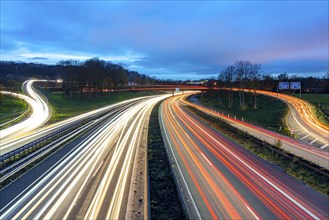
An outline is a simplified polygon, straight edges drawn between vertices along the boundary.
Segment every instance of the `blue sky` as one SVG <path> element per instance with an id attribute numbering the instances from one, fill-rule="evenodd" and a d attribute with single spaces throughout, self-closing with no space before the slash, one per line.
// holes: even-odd
<path id="1" fill-rule="evenodd" d="M 11 1 L 1 0 L 1 60 L 18 60 L 26 62 L 33 62 L 53 64 L 63 59 L 77 59 L 82 60 L 97 56 L 105 60 L 123 64 L 126 68 L 160 78 L 183 79 L 196 79 L 206 77 L 216 76 L 222 69 L 238 60 L 248 60 L 252 62 L 262 64 L 264 73 L 278 73 L 282 72 L 295 73 L 301 75 L 322 74 L 328 71 L 328 49 L 329 10 L 328 1 L 179 1 L 109 1 Z"/>

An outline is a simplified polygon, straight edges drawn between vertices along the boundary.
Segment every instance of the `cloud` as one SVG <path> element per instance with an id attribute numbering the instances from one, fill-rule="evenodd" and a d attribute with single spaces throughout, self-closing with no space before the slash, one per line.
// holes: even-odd
<path id="1" fill-rule="evenodd" d="M 180 73 L 184 78 L 188 73 L 191 78 L 207 75 L 215 75 L 222 69 L 238 60 L 248 60 L 255 62 L 262 63 L 265 71 L 272 71 L 277 70 L 298 72 L 307 71 L 328 71 L 328 1 L 297 1 L 277 2 L 273 1 L 253 2 L 234 1 L 178 2 L 165 1 L 157 2 L 148 1 L 136 2 L 99 2 L 95 3 L 88 1 L 46 1 L 42 2 L 8 1 L 1 1 L 1 59 L 23 60 L 30 60 L 35 57 L 44 57 L 48 60 L 38 60 L 45 63 L 55 63 L 62 59 L 86 59 L 96 56 L 100 58 L 129 66 L 151 75 L 179 77 Z"/>
<path id="2" fill-rule="evenodd" d="M 30 58 L 27 59 L 31 60 L 48 60 L 48 58 L 44 57 L 34 57 Z"/>

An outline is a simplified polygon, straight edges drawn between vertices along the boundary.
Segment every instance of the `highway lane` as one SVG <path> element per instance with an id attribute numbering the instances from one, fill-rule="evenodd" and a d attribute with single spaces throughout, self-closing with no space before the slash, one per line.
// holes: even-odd
<path id="1" fill-rule="evenodd" d="M 287 175 L 275 166 L 257 157 L 237 144 L 226 138 L 218 132 L 207 125 L 201 120 L 186 110 L 183 103 L 177 98 L 167 99 L 161 107 L 161 123 L 168 152 L 172 151 L 174 155 L 170 157 L 174 169 L 181 169 L 181 176 L 176 177 L 185 181 L 192 196 L 185 196 L 185 203 L 189 209 L 190 218 L 197 218 L 214 219 L 218 218 L 229 219 L 259 219 L 263 218 L 270 219 L 290 218 L 303 219 L 307 218 L 320 219 L 328 219 L 329 198 L 318 193 Z"/>
<path id="2" fill-rule="evenodd" d="M 80 144 L 59 161 L 25 190 L 0 211 L 0 219 L 32 218 L 37 219 L 68 219 L 77 218 L 100 219 L 115 219 L 124 218 L 127 204 L 130 187 L 131 177 L 135 158 L 135 154 L 138 149 L 145 120 L 148 116 L 155 104 L 166 97 L 168 95 L 146 98 L 141 99 L 133 105 L 126 107 L 122 106 L 122 110 L 113 114 L 102 125 L 95 129 L 83 138 Z"/>
<path id="3" fill-rule="evenodd" d="M 59 131 L 73 124 L 83 120 L 89 117 L 96 117 L 100 115 L 104 114 L 120 106 L 124 105 L 128 105 L 135 102 L 139 100 L 145 99 L 148 97 L 141 97 L 133 99 L 127 100 L 119 103 L 107 106 L 85 113 L 59 122 L 44 126 L 44 127 L 27 132 L 19 136 L 15 137 L 5 140 L 1 140 L 0 145 L 0 155 L 2 155 L 24 145 L 53 132 Z"/>
<path id="4" fill-rule="evenodd" d="M 290 128 L 294 130 L 294 132 L 298 135 L 300 139 L 307 143 L 312 145 L 317 146 L 322 149 L 329 148 L 329 127 L 318 120 L 316 116 L 313 114 L 311 105 L 307 102 L 301 99 L 292 96 L 279 93 L 279 94 L 271 92 L 261 90 L 257 90 L 257 93 L 277 98 L 283 101 L 289 105 L 290 111 L 288 118 L 288 124 Z"/>
<path id="5" fill-rule="evenodd" d="M 245 122 L 219 113 L 220 112 L 213 111 L 202 106 L 195 104 L 182 100 L 185 104 L 190 105 L 205 113 L 223 120 L 232 126 L 244 131 L 257 138 L 273 145 L 276 145 L 280 139 L 280 141 L 283 149 L 297 156 L 305 159 L 324 168 L 329 169 L 329 153 L 321 149 L 304 143 L 298 140 L 277 133 Z"/>
<path id="6" fill-rule="evenodd" d="M 23 83 L 22 87 L 26 94 L 25 95 L 14 93 L 3 91 L 1 93 L 15 96 L 19 98 L 23 99 L 28 103 L 31 108 L 31 113 L 29 117 L 22 121 L 16 124 L 5 129 L 0 130 L 0 134 L 1 144 L 9 140 L 14 139 L 21 136 L 26 133 L 32 131 L 37 128 L 43 125 L 47 122 L 50 117 L 51 113 L 47 104 L 40 95 L 36 91 L 33 86 L 33 83 L 37 81 L 43 81 L 41 80 L 28 80 Z"/>

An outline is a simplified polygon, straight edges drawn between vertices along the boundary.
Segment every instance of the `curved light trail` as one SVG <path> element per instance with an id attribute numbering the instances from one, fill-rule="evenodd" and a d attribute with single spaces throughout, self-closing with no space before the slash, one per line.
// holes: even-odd
<path id="1" fill-rule="evenodd" d="M 288 120 L 289 126 L 296 131 L 302 129 L 303 131 L 305 139 L 307 134 L 307 139 L 312 141 L 307 143 L 313 144 L 318 141 L 320 145 L 318 146 L 323 148 L 322 149 L 329 145 L 329 127 L 321 122 L 313 113 L 311 105 L 307 102 L 301 99 L 288 95 L 279 93 L 279 94 L 272 92 L 260 90 L 256 90 L 257 93 L 277 98 L 287 103 L 290 109 L 290 120 Z M 289 121 L 296 121 L 294 123 Z M 302 138 L 304 137 L 299 137 Z"/>
<path id="2" fill-rule="evenodd" d="M 247 132 L 251 135 L 261 140 L 263 140 L 275 146 L 279 140 L 280 141 L 283 149 L 295 155 L 311 162 L 329 170 L 329 152 L 325 151 L 313 146 L 311 146 L 295 139 L 288 137 L 266 129 L 261 127 L 256 126 L 252 124 L 244 122 L 240 120 L 221 114 L 220 113 L 206 108 L 202 106 L 191 103 L 182 98 L 181 102 L 185 103 L 184 104 L 192 106 L 205 113 L 210 115 L 221 119 L 225 121 L 231 125 L 243 131 Z"/>
<path id="3" fill-rule="evenodd" d="M 79 218 L 90 219 L 123 219 L 126 211 L 132 172 L 134 168 L 135 155 L 140 143 L 144 124 L 154 105 L 168 96 L 166 95 L 144 99 L 140 99 L 132 105 L 121 105 L 108 113 L 107 118 L 102 124 L 84 136 L 76 147 L 32 184 L 5 207 L 0 212 L 0 219 L 75 219 Z"/>
<path id="4" fill-rule="evenodd" d="M 2 130 L 0 130 L 0 138 L 2 143 L 15 138 L 20 137 L 24 134 L 28 132 L 32 131 L 41 126 L 45 124 L 48 120 L 50 116 L 50 112 L 49 108 L 47 104 L 40 96 L 33 87 L 33 82 L 41 80 L 28 80 L 23 83 L 24 90 L 25 90 L 27 95 L 25 95 L 14 93 L 2 91 L 3 94 L 13 95 L 19 98 L 23 99 L 30 105 L 31 109 L 31 115 L 26 119 L 12 126 Z"/>
<path id="5" fill-rule="evenodd" d="M 185 202 L 195 201 L 198 211 L 203 219 L 289 219 L 327 219 L 329 203 L 328 198 L 318 193 L 292 178 L 273 165 L 261 159 L 237 144 L 228 139 L 184 108 L 185 104 L 180 101 L 180 96 L 165 100 L 161 108 L 161 123 L 164 133 L 166 145 L 174 154 L 178 164 L 172 159 L 172 167 L 179 167 L 182 171 L 182 177 L 176 177 L 185 179 L 192 195 Z M 199 218 L 193 215 L 189 218 Z"/>

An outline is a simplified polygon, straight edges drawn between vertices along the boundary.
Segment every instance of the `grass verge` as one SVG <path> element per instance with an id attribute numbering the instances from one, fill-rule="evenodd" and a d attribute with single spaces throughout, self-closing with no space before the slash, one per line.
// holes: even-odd
<path id="1" fill-rule="evenodd" d="M 50 107 L 52 111 L 52 115 L 48 123 L 52 123 L 58 121 L 74 116 L 102 107 L 120 102 L 126 100 L 139 97 L 152 95 L 156 95 L 158 92 L 147 92 L 125 91 L 112 93 L 109 95 L 100 96 L 100 97 L 88 100 L 84 98 L 74 96 L 73 98 L 68 97 L 63 95 L 63 93 L 55 93 L 50 91 L 46 89 L 40 89 L 41 92 L 47 97 Z"/>
<path id="2" fill-rule="evenodd" d="M 0 124 L 2 124 L 6 122 L 16 118 L 21 115 L 28 109 L 28 105 L 24 100 L 11 96 L 3 95 L 0 99 Z"/>
<path id="3" fill-rule="evenodd" d="M 160 104 L 157 104 L 153 109 L 150 118 L 148 134 L 148 156 L 149 178 L 150 200 L 151 215 L 151 219 L 188 219 L 183 208 L 171 170 L 169 161 L 167 157 L 165 146 L 162 138 L 161 133 L 158 117 L 158 109 Z"/>
<path id="4" fill-rule="evenodd" d="M 329 177 L 322 172 L 329 173 L 326 170 L 301 158 L 297 157 L 286 152 L 279 148 L 280 143 L 276 146 L 271 145 L 252 136 L 245 132 L 233 127 L 221 120 L 208 115 L 198 110 L 193 107 L 188 106 L 187 108 L 202 119 L 207 123 L 214 127 L 226 136 L 231 139 L 238 143 L 258 156 L 266 160 L 276 164 L 282 168 L 288 174 L 303 182 L 317 191 L 325 195 L 329 196 Z"/>
<path id="5" fill-rule="evenodd" d="M 285 118 L 288 113 L 289 107 L 283 102 L 275 98 L 267 96 L 261 95 L 257 95 L 257 106 L 256 110 L 253 106 L 254 97 L 251 93 L 245 92 L 245 100 L 247 107 L 244 111 L 241 110 L 239 104 L 239 97 L 238 92 L 233 92 L 233 104 L 231 108 L 228 108 L 228 98 L 227 94 L 223 91 L 219 90 L 220 91 L 209 91 L 203 94 L 198 94 L 197 97 L 201 104 L 205 106 L 221 112 L 235 116 L 240 119 L 243 117 L 245 122 L 246 121 L 251 123 L 285 135 L 290 135 L 290 132 L 285 122 Z"/>

